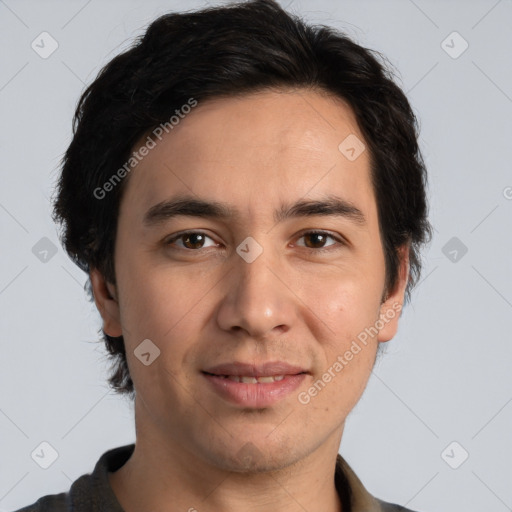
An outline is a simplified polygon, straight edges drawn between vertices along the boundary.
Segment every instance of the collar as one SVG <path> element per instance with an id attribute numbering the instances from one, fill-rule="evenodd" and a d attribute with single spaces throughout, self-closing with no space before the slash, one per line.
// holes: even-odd
<path id="1" fill-rule="evenodd" d="M 382 512 L 380 502 L 368 492 L 360 480 L 352 469 L 342 456 L 339 453 L 336 460 L 335 481 L 336 488 L 342 502 L 343 512 Z"/>

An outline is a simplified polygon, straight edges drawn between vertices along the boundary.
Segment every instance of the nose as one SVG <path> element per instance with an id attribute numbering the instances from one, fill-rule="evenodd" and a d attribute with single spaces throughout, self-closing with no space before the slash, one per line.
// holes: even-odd
<path id="1" fill-rule="evenodd" d="M 278 258 L 272 257 L 271 251 L 267 249 L 255 260 L 249 263 L 237 255 L 234 255 L 233 269 L 224 281 L 225 291 L 217 312 L 217 320 L 219 327 L 226 331 L 248 335 L 253 338 L 263 339 L 285 333 L 290 329 L 298 314 L 297 297 L 290 288 L 286 274 L 285 265 L 279 262 Z"/>

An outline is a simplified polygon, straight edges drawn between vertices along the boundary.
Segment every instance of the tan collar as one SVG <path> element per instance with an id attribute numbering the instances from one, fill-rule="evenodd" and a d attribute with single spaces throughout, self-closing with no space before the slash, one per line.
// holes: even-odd
<path id="1" fill-rule="evenodd" d="M 339 453 L 337 457 L 335 478 L 337 490 L 341 490 L 345 485 L 343 477 L 344 476 L 349 485 L 352 497 L 351 500 L 351 508 L 350 512 L 382 512 L 382 508 L 376 498 L 369 493 L 355 473 Z"/>

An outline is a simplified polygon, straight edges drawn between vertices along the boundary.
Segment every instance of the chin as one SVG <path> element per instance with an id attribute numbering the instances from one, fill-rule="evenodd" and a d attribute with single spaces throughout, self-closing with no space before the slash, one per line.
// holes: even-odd
<path id="1" fill-rule="evenodd" d="M 217 450 L 212 451 L 210 446 L 210 450 L 206 456 L 210 463 L 224 470 L 239 473 L 261 473 L 280 470 L 296 462 L 302 456 L 295 452 L 292 446 L 288 446 L 281 443 L 278 449 L 264 436 L 255 442 L 247 441 L 242 444 L 238 449 L 233 447 L 222 447 Z"/>

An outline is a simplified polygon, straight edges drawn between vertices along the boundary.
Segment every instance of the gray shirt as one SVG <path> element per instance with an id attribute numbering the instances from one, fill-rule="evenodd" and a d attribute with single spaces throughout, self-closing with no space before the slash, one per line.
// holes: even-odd
<path id="1" fill-rule="evenodd" d="M 130 457 L 133 452 L 135 445 L 131 444 L 112 449 L 104 453 L 97 462 L 92 473 L 83 475 L 73 482 L 69 491 L 58 494 L 44 496 L 33 504 L 20 509 L 15 512 L 124 512 L 111 487 L 108 478 L 108 473 L 117 471 Z M 366 489 L 345 460 L 338 454 L 335 475 L 335 484 L 344 512 L 414 512 L 399 505 L 384 502 L 372 496 Z"/>

